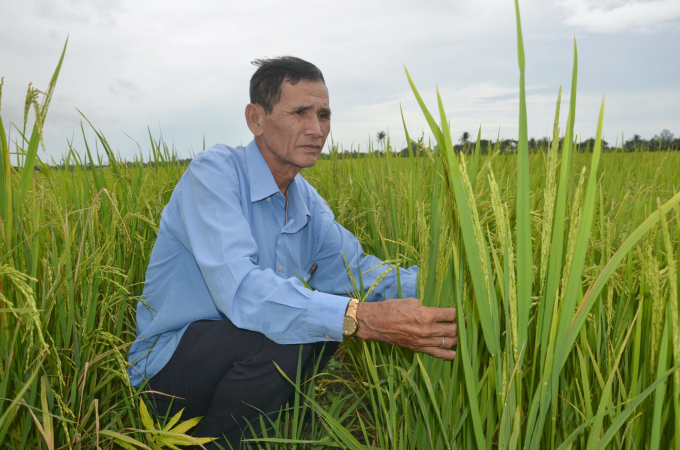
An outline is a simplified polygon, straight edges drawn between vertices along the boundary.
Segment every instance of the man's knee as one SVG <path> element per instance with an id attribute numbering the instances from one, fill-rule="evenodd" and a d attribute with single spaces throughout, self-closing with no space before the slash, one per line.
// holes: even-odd
<path id="1" fill-rule="evenodd" d="M 290 344 L 286 345 L 278 344 L 274 344 L 277 346 L 271 350 L 273 350 L 273 355 L 272 360 L 284 374 L 293 381 L 295 380 L 298 368 L 299 366 L 301 371 L 304 369 L 306 363 L 310 356 L 312 349 L 312 344 Z"/>

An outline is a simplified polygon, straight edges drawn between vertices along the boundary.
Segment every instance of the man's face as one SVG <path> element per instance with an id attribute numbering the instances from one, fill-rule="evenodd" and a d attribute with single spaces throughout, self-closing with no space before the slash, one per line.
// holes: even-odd
<path id="1" fill-rule="evenodd" d="M 300 168 L 313 166 L 317 161 L 330 130 L 330 112 L 328 90 L 323 82 L 300 80 L 297 84 L 293 85 L 285 81 L 281 85 L 281 99 L 273 108 L 272 113 L 264 116 L 262 124 L 263 138 L 268 149 L 281 164 L 294 166 Z"/>

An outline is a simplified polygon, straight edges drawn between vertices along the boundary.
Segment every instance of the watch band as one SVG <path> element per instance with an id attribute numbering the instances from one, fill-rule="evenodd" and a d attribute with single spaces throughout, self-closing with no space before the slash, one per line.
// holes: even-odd
<path id="1" fill-rule="evenodd" d="M 359 301 L 352 298 L 349 302 L 345 313 L 342 333 L 344 337 L 348 338 L 353 339 L 358 331 L 359 327 L 357 317 L 357 313 Z"/>
<path id="2" fill-rule="evenodd" d="M 351 317 L 356 321 L 357 320 L 356 316 L 358 308 L 359 301 L 357 299 L 351 298 L 348 304 L 348 306 L 345 315 Z"/>

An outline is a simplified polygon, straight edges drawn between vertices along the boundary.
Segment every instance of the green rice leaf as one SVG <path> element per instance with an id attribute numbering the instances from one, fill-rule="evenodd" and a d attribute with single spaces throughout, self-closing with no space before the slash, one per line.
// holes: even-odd
<path id="1" fill-rule="evenodd" d="M 520 73 L 520 98 L 518 152 L 517 193 L 517 211 L 516 215 L 517 227 L 517 313 L 518 348 L 522 348 L 526 344 L 530 308 L 532 301 L 532 284 L 533 274 L 531 225 L 530 210 L 529 166 L 527 126 L 526 96 L 525 94 L 524 51 L 518 0 L 515 0 L 518 54 Z"/>

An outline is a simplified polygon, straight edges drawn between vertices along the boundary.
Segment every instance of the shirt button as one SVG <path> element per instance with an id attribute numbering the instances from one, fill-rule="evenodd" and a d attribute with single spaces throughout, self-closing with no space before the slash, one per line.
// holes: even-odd
<path id="1" fill-rule="evenodd" d="M 271 201 L 270 197 L 267 197 L 267 201 Z"/>
<path id="2" fill-rule="evenodd" d="M 326 339 L 331 339 L 331 337 L 327 334 L 323 337 Z"/>
<path id="3" fill-rule="evenodd" d="M 280 194 L 279 193 L 279 192 L 275 193 L 275 194 L 278 198 Z"/>
<path id="4" fill-rule="evenodd" d="M 282 270 L 282 266 L 280 264 L 278 267 L 278 271 L 281 271 Z"/>

